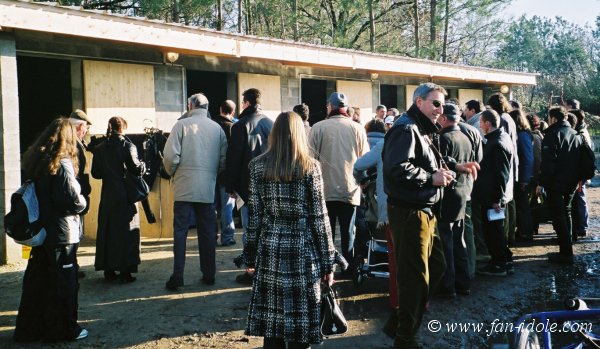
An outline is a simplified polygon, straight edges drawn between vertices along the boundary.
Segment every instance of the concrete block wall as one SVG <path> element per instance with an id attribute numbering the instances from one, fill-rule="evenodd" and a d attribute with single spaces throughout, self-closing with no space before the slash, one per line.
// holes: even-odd
<path id="1" fill-rule="evenodd" d="M 0 214 L 5 215 L 10 208 L 10 196 L 20 185 L 21 180 L 20 163 L 19 124 L 19 112 L 17 66 L 16 61 L 16 46 L 14 37 L 8 33 L 0 33 Z M 4 234 L 0 232 L 0 264 L 4 264 L 18 261 L 21 257 L 21 246 L 16 244 Z M 4 231 L 3 221 L 0 221 L 0 231 Z"/>

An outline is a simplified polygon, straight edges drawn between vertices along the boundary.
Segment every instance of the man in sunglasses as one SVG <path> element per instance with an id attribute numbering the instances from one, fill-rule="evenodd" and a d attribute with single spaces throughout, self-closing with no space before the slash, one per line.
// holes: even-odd
<path id="1" fill-rule="evenodd" d="M 386 136 L 384 148 L 382 153 L 383 163 L 384 186 L 388 197 L 388 213 L 397 265 L 397 279 L 399 307 L 395 316 L 390 317 L 383 330 L 388 334 L 395 334 L 394 348 L 421 348 L 417 336 L 428 297 L 444 274 L 446 266 L 441 240 L 435 231 L 436 221 L 433 210 L 433 205 L 441 199 L 443 188 L 454 182 L 456 172 L 466 173 L 476 178 L 479 165 L 473 162 L 459 164 L 450 158 L 446 163 L 432 143 L 432 135 L 438 131 L 437 120 L 443 113 L 443 108 L 447 94 L 443 87 L 433 83 L 423 83 L 414 91 L 412 106 L 395 123 Z"/>

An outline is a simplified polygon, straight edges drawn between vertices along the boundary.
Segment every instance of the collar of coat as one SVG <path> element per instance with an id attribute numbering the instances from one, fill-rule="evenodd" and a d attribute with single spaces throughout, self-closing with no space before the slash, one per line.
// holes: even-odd
<path id="1" fill-rule="evenodd" d="M 454 131 L 460 131 L 460 127 L 457 125 L 453 125 L 444 128 L 439 131 L 439 134 L 443 134 Z"/>
<path id="2" fill-rule="evenodd" d="M 239 115 L 239 119 L 241 119 L 247 116 L 252 115 L 256 113 L 261 111 L 261 109 L 260 105 L 256 105 L 254 106 L 249 106 L 243 110 L 241 114 Z"/>
<path id="3" fill-rule="evenodd" d="M 421 112 L 414 103 L 406 112 L 409 117 L 415 120 L 415 122 L 418 127 L 421 134 L 426 135 L 437 133 L 439 129 L 430 119 Z"/>
<path id="4" fill-rule="evenodd" d="M 208 115 L 208 110 L 204 108 L 199 108 L 197 109 L 192 109 L 192 110 L 188 112 L 188 117 L 207 117 Z"/>
<path id="5" fill-rule="evenodd" d="M 487 140 L 496 139 L 500 137 L 500 135 L 503 131 L 503 130 L 500 126 L 499 128 L 486 134 L 485 137 Z"/>

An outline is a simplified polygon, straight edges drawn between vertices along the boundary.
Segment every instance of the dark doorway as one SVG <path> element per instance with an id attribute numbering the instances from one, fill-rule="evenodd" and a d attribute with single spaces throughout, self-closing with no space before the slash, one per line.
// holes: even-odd
<path id="1" fill-rule="evenodd" d="M 71 65 L 69 60 L 52 59 L 35 57 L 17 56 L 17 62 L 19 109 L 20 144 L 21 154 L 29 147 L 50 122 L 58 116 L 69 116 L 72 110 L 71 79 Z"/>
<path id="2" fill-rule="evenodd" d="M 227 92 L 227 74 L 220 72 L 197 71 L 191 70 L 186 70 L 187 90 L 187 97 L 188 97 L 196 93 L 203 93 L 207 98 L 209 102 L 209 111 L 212 117 L 213 116 L 219 115 L 219 107 L 224 101 L 228 99 Z"/>
<path id="3" fill-rule="evenodd" d="M 302 102 L 308 105 L 310 111 L 309 122 L 312 125 L 317 122 L 323 120 L 326 116 L 327 86 L 327 80 L 307 79 L 301 79 L 301 98 Z"/>
<path id="4" fill-rule="evenodd" d="M 398 95 L 397 91 L 398 87 L 397 85 L 380 85 L 380 103 L 386 106 L 387 109 L 394 108 L 398 108 Z"/>

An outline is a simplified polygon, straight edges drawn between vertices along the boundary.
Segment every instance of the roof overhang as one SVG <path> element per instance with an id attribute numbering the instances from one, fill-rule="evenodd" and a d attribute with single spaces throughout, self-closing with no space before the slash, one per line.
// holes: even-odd
<path id="1" fill-rule="evenodd" d="M 537 74 L 510 71 L 471 66 L 458 65 L 391 55 L 377 54 L 345 49 L 299 43 L 284 40 L 261 38 L 169 23 L 142 18 L 111 14 L 95 11 L 83 10 L 78 7 L 69 7 L 21 1 L 0 0 L 0 30 L 10 28 L 121 42 L 136 45 L 150 45 L 163 52 L 172 51 L 196 55 L 208 54 L 212 55 L 276 61 L 290 65 L 328 67 L 340 69 L 364 70 L 374 73 L 424 77 L 496 84 L 535 85 Z"/>

